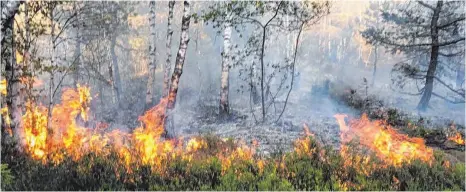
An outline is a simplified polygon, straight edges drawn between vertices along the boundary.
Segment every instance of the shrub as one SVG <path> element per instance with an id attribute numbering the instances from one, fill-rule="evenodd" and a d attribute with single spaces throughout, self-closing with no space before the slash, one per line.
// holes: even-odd
<path id="1" fill-rule="evenodd" d="M 465 191 L 465 167 L 463 162 L 451 165 L 445 159 L 443 152 L 435 151 L 435 161 L 429 164 L 418 160 L 398 166 L 381 166 L 384 164 L 370 153 L 363 153 L 359 147 L 350 145 L 347 154 L 343 157 L 340 152 L 329 147 L 324 147 L 310 137 L 299 140 L 295 151 L 285 153 L 281 156 L 277 156 L 266 158 L 253 157 L 253 159 L 233 159 L 228 167 L 222 165 L 224 160 L 214 155 L 226 148 L 234 149 L 237 145 L 229 141 L 225 142 L 215 137 L 205 139 L 207 146 L 195 153 L 192 159 L 185 159 L 177 157 L 163 161 L 161 167 L 156 169 L 148 165 L 131 164 L 130 170 L 121 164 L 116 154 L 111 154 L 107 156 L 100 156 L 96 154 L 87 154 L 77 161 L 67 158 L 59 164 L 43 163 L 29 158 L 27 154 L 15 152 L 15 160 L 1 165 L 2 183 L 1 188 L 7 190 L 461 190 Z M 371 156 L 370 161 L 365 161 L 360 155 Z"/>

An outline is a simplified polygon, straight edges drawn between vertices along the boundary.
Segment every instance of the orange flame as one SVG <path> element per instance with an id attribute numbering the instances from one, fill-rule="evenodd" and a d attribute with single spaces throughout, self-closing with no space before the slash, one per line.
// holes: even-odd
<path id="1" fill-rule="evenodd" d="M 425 141 L 421 138 L 411 138 L 406 135 L 398 133 L 395 129 L 381 121 L 378 120 L 374 121 L 369 120 L 366 114 L 362 115 L 361 119 L 352 119 L 347 126 L 344 118 L 348 116 L 342 114 L 338 114 L 334 116 L 339 124 L 341 133 L 340 132 L 341 141 L 343 145 L 357 138 L 361 144 L 372 150 L 382 160 L 392 165 L 398 166 L 405 162 L 408 163 L 415 159 L 419 159 L 426 162 L 431 162 L 433 158 L 433 150 L 425 146 Z"/>
<path id="2" fill-rule="evenodd" d="M 106 131 L 108 126 L 103 123 L 98 123 L 95 129 L 83 126 L 90 119 L 90 103 L 92 99 L 89 87 L 77 85 L 77 89 L 65 88 L 61 98 L 61 103 L 51 107 L 52 115 L 48 119 L 46 107 L 38 106 L 28 101 L 27 110 L 23 117 L 24 125 L 21 130 L 25 136 L 24 141 L 26 151 L 35 159 L 45 163 L 49 161 L 58 164 L 69 157 L 76 162 L 87 154 L 92 153 L 103 156 L 109 155 L 112 150 L 118 154 L 120 164 L 126 168 L 130 173 L 133 165 L 149 165 L 154 169 L 162 172 L 171 158 L 179 157 L 190 162 L 195 156 L 198 151 L 207 147 L 207 142 L 201 138 L 190 138 L 184 147 L 182 142 L 175 142 L 175 140 L 165 140 L 162 136 L 164 131 L 165 111 L 167 99 L 162 99 L 158 105 L 145 112 L 139 119 L 142 124 L 131 133 L 123 132 L 117 129 L 110 131 Z M 223 170 L 229 167 L 232 162 L 239 160 L 250 160 L 253 156 L 258 143 L 251 147 L 241 145 L 232 150 L 221 150 L 216 154 L 221 161 Z M 264 163 L 259 161 L 257 165 L 260 169 L 264 168 Z"/>
<path id="3" fill-rule="evenodd" d="M 452 141 L 458 144 L 459 145 L 464 145 L 465 143 L 464 139 L 463 139 L 461 134 L 458 131 L 456 134 L 448 138 L 448 140 Z"/>

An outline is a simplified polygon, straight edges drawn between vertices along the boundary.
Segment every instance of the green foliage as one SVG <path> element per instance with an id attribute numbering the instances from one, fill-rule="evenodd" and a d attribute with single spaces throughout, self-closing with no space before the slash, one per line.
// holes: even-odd
<path id="1" fill-rule="evenodd" d="M 15 178 L 12 175 L 10 170 L 9 169 L 7 164 L 1 164 L 1 183 L 1 189 L 6 190 L 7 190 L 11 188 L 11 184 L 13 183 Z"/>

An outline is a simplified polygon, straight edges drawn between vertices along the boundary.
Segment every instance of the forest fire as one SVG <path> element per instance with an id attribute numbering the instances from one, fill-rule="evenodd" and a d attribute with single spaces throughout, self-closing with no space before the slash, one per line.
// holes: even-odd
<path id="1" fill-rule="evenodd" d="M 106 124 L 101 123 L 94 128 L 90 128 L 82 126 L 83 123 L 89 120 L 90 111 L 89 106 L 91 99 L 89 87 L 77 85 L 77 89 L 66 88 L 62 95 L 62 103 L 53 106 L 51 121 L 48 126 L 47 119 L 47 109 L 42 106 L 38 106 L 28 101 L 26 112 L 23 117 L 24 126 L 23 131 L 25 148 L 32 158 L 39 160 L 45 163 L 50 161 L 58 165 L 67 156 L 71 157 L 75 162 L 87 154 L 92 153 L 103 156 L 109 155 L 113 149 L 117 152 L 121 163 L 126 166 L 127 171 L 131 171 L 130 164 L 151 165 L 154 169 L 159 170 L 163 168 L 163 163 L 168 161 L 171 158 L 180 157 L 185 160 L 192 161 L 194 152 L 207 147 L 207 142 L 200 138 L 193 138 L 188 141 L 184 147 L 182 141 L 176 144 L 175 140 L 166 140 L 162 138 L 163 131 L 165 107 L 167 100 L 163 98 L 158 105 L 147 111 L 138 118 L 142 125 L 136 128 L 132 133 L 126 133 L 117 129 L 109 131 Z M 242 145 L 233 150 L 226 149 L 216 154 L 221 160 L 225 169 L 235 160 L 242 160 L 251 159 L 254 153 L 255 147 L 250 148 L 245 145 Z"/>
<path id="2" fill-rule="evenodd" d="M 340 127 L 342 144 L 344 145 L 355 139 L 358 139 L 359 143 L 370 149 L 382 160 L 394 166 L 400 166 L 404 163 L 410 163 L 415 159 L 419 159 L 425 162 L 431 162 L 433 159 L 433 150 L 425 145 L 424 139 L 419 138 L 411 138 L 406 135 L 397 132 L 395 129 L 379 120 L 370 121 L 365 113 L 362 115 L 361 119 L 352 119 L 347 126 L 345 119 L 346 115 L 338 114 L 334 116 L 337 120 Z"/>
<path id="3" fill-rule="evenodd" d="M 92 152 L 99 155 L 106 156 L 114 149 L 118 154 L 122 163 L 128 167 L 133 163 L 152 166 L 156 168 L 162 168 L 164 163 L 171 158 L 180 157 L 191 162 L 194 152 L 207 147 L 207 142 L 200 138 L 192 138 L 183 147 L 183 143 L 163 139 L 164 113 L 167 100 L 163 98 L 158 105 L 149 110 L 139 117 L 142 126 L 136 128 L 132 133 L 126 133 L 119 130 L 107 130 L 107 125 L 102 123 L 94 128 L 89 128 L 81 125 L 89 119 L 89 106 L 91 99 L 89 87 L 77 85 L 77 89 L 65 89 L 62 96 L 62 103 L 53 106 L 51 122 L 47 124 L 47 108 L 28 102 L 26 112 L 23 117 L 24 127 L 23 132 L 25 146 L 32 158 L 46 162 L 51 161 L 58 165 L 67 155 L 75 161 Z M 412 138 L 396 132 L 392 127 L 384 125 L 382 121 L 370 121 L 365 114 L 359 119 L 351 120 L 348 126 L 344 121 L 345 115 L 338 114 L 334 115 L 340 126 L 342 147 L 340 152 L 344 157 L 349 155 L 347 144 L 354 139 L 358 138 L 361 144 L 370 149 L 382 160 L 393 165 L 398 166 L 405 162 L 409 163 L 416 158 L 429 163 L 433 158 L 433 150 L 425 146 L 423 139 L 417 138 Z M 230 150 L 226 148 L 216 154 L 221 159 L 223 170 L 227 169 L 234 160 L 244 160 L 252 158 L 258 141 L 252 147 L 242 144 L 235 148 Z M 313 136 L 308 127 L 304 123 L 304 130 L 306 137 L 295 142 L 295 151 L 299 154 L 312 154 L 312 148 L 309 144 L 309 136 Z M 361 156 L 358 161 L 368 164 L 370 157 Z M 464 142 L 461 137 L 451 139 L 457 142 Z M 371 165 L 367 165 L 368 170 Z"/>
<path id="4" fill-rule="evenodd" d="M 448 140 L 452 141 L 458 144 L 459 145 L 464 145 L 465 143 L 464 139 L 463 139 L 461 134 L 458 131 L 456 134 L 448 138 Z"/>

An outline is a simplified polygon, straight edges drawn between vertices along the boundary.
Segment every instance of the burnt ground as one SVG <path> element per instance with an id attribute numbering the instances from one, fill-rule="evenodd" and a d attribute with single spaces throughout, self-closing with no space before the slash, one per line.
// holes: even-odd
<path id="1" fill-rule="evenodd" d="M 281 120 L 276 123 L 257 124 L 252 116 L 249 108 L 232 110 L 232 117 L 227 120 L 220 120 L 216 114 L 217 106 L 205 106 L 201 107 L 196 110 L 184 110 L 181 116 L 175 118 L 179 124 L 177 133 L 187 137 L 202 134 L 213 134 L 225 138 L 230 138 L 243 141 L 247 144 L 251 144 L 254 139 L 259 142 L 258 152 L 263 155 L 267 155 L 278 152 L 291 150 L 293 146 L 293 141 L 300 137 L 304 136 L 303 124 L 306 124 L 310 130 L 320 142 L 326 145 L 330 145 L 337 149 L 339 148 L 339 127 L 333 115 L 337 113 L 344 113 L 352 117 L 358 118 L 363 113 L 368 113 L 371 118 L 376 119 L 389 119 L 389 123 L 397 128 L 405 126 L 406 122 L 413 122 L 418 126 L 428 130 L 429 134 L 412 136 L 424 137 L 428 146 L 438 150 L 443 150 L 452 162 L 460 161 L 465 162 L 464 151 L 464 146 L 458 146 L 450 141 L 446 140 L 446 135 L 449 134 L 449 130 L 451 121 L 447 118 L 441 117 L 437 118 L 433 117 L 426 118 L 416 114 L 399 111 L 395 114 L 395 120 L 393 120 L 392 108 L 384 106 L 383 102 L 377 101 L 375 97 L 370 99 L 361 97 L 356 91 L 352 92 L 349 88 L 334 87 L 330 88 L 327 86 L 322 89 L 322 87 L 314 88 L 315 93 L 308 93 L 309 97 L 299 97 L 305 99 L 295 100 L 290 100 L 286 111 Z M 362 107 L 354 104 L 354 102 L 368 102 Z M 457 130 L 464 132 L 464 128 L 460 125 Z M 400 132 L 404 132 L 403 128 L 399 128 Z M 259 111 L 260 107 L 254 110 Z"/>

